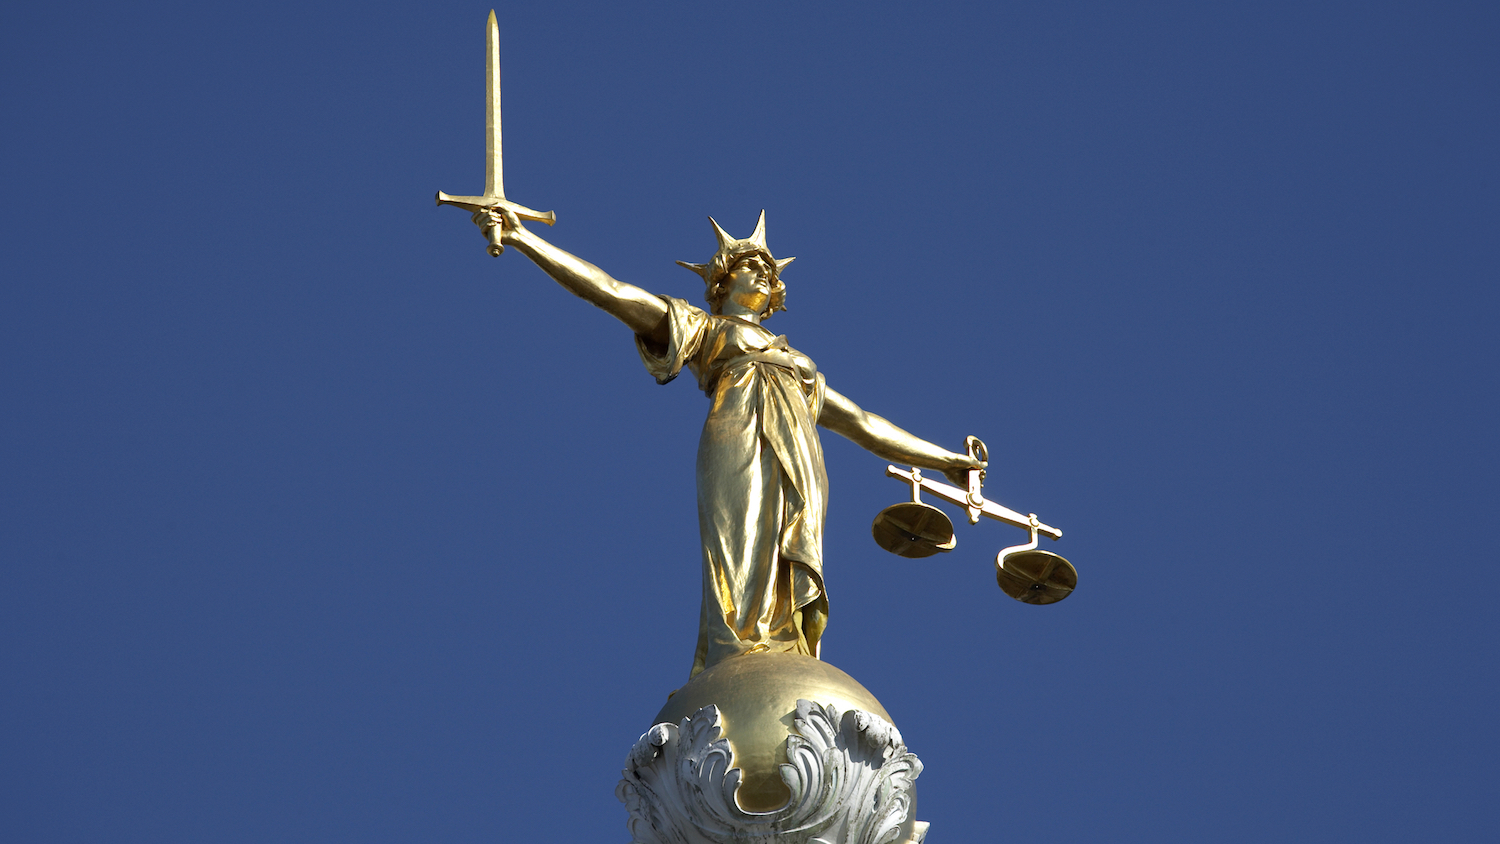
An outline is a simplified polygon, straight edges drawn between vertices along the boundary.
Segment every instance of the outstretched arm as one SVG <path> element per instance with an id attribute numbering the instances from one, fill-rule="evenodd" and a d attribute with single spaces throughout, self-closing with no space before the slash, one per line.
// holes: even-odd
<path id="1" fill-rule="evenodd" d="M 616 279 L 596 266 L 549 243 L 525 228 L 510 209 L 492 208 L 474 214 L 474 222 L 483 230 L 496 225 L 502 226 L 502 244 L 517 248 L 564 288 L 597 306 L 624 322 L 631 330 L 659 344 L 667 343 L 666 302 L 642 289 Z"/>
<path id="2" fill-rule="evenodd" d="M 967 486 L 966 472 L 970 469 L 984 467 L 984 462 L 960 453 L 951 452 L 913 435 L 878 415 L 866 412 L 850 400 L 831 388 L 826 388 L 824 404 L 818 423 L 884 459 L 912 466 L 940 471 L 961 488 Z"/>

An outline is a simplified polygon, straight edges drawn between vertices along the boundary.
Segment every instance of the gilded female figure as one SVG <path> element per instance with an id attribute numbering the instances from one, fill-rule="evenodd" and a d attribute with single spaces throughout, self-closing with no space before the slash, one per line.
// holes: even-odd
<path id="1" fill-rule="evenodd" d="M 762 326 L 766 319 L 784 306 L 785 289 L 779 273 L 792 259 L 774 259 L 766 245 L 764 211 L 751 237 L 735 240 L 713 221 L 719 247 L 707 264 L 679 263 L 703 277 L 708 312 L 679 299 L 649 294 L 550 244 L 525 228 L 509 209 L 491 209 L 473 215 L 481 229 L 500 226 L 503 245 L 517 248 L 566 289 L 615 316 L 632 330 L 645 367 L 663 385 L 688 368 L 711 402 L 697 453 L 696 481 L 703 564 L 703 591 L 700 630 L 692 674 L 733 655 L 749 652 L 792 652 L 816 656 L 829 613 L 821 554 L 828 487 L 817 424 L 836 432 L 886 460 L 944 472 L 963 486 L 963 472 L 983 464 L 968 455 L 949 451 L 914 436 L 877 415 L 866 412 L 825 383 L 812 361 Z"/>

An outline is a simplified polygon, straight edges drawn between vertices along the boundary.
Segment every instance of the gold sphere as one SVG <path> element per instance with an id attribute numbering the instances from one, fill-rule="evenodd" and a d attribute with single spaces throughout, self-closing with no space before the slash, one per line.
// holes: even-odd
<path id="1" fill-rule="evenodd" d="M 788 653 L 760 653 L 735 656 L 705 669 L 671 695 L 653 723 L 679 723 L 706 705 L 715 705 L 720 713 L 723 733 L 731 745 L 734 766 L 742 771 L 743 778 L 736 795 L 744 811 L 767 812 L 781 808 L 790 800 L 790 793 L 780 776 L 779 765 L 786 763 L 785 744 L 792 731 L 797 699 L 834 706 L 841 711 L 859 709 L 892 721 L 877 699 L 849 675 L 829 664 L 808 656 Z"/>

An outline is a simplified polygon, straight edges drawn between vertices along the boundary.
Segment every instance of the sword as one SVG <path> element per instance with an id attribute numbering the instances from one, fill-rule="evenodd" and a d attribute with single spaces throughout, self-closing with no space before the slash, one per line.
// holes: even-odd
<path id="1" fill-rule="evenodd" d="M 436 195 L 436 204 L 457 206 L 473 213 L 497 207 L 508 208 L 520 218 L 544 223 L 550 226 L 555 223 L 555 214 L 551 211 L 539 212 L 505 199 L 503 183 L 500 59 L 498 28 L 495 13 L 492 9 L 487 22 L 486 182 L 484 196 L 452 196 L 440 191 Z M 484 230 L 489 243 L 488 253 L 497 258 L 504 250 L 499 226 L 493 226 Z"/>

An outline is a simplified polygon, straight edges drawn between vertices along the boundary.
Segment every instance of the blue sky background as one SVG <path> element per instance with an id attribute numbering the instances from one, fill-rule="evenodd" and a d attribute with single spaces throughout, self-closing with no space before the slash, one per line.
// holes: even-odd
<path id="1" fill-rule="evenodd" d="M 961 528 L 955 553 L 922 562 L 887 556 L 868 537 L 871 517 L 905 493 L 879 459 L 825 435 L 833 494 L 824 549 L 833 611 L 824 655 L 879 696 L 927 767 L 918 787 L 932 842 L 1490 842 L 1497 838 L 1496 487 L 1500 8 L 1491 3 L 774 3 L 528 3 L 502 7 L 508 193 L 559 215 L 551 239 L 646 289 L 698 301 L 702 285 L 673 260 L 705 261 L 714 245 L 706 214 L 743 236 L 764 207 L 774 254 L 799 258 L 787 271 L 790 312 L 771 321 L 854 401 L 950 448 L 977 433 L 991 446 L 990 496 L 1060 527 L 1081 587 L 1065 604 L 1025 607 L 994 587 L 992 555 L 1023 535 L 996 523 Z M 563 292 L 515 252 L 494 261 L 463 212 L 432 206 L 432 193 L 482 190 L 483 26 L 488 4 L 28 4 L 0 12 L 3 305 L 0 309 L 0 837 L 17 842 L 623 842 L 625 813 L 612 794 L 626 751 L 691 665 L 700 587 L 691 464 L 707 403 L 686 381 L 655 387 L 618 322 Z"/>

